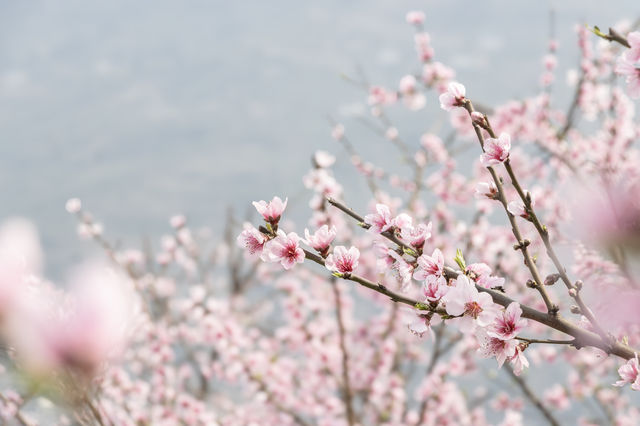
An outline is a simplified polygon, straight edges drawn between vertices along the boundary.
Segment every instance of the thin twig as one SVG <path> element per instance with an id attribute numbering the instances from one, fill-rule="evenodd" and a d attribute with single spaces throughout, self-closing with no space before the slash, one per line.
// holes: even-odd
<path id="1" fill-rule="evenodd" d="M 506 364 L 505 368 L 513 380 L 520 388 L 525 396 L 542 415 L 543 415 L 550 425 L 555 426 L 559 426 L 560 424 L 555 418 L 551 412 L 534 393 L 530 388 L 526 382 L 522 377 L 516 375 L 511 366 L 512 365 Z"/>
<path id="2" fill-rule="evenodd" d="M 342 371 L 344 391 L 343 393 L 348 425 L 353 426 L 355 423 L 355 417 L 353 407 L 353 396 L 350 383 L 349 370 L 349 359 L 347 349 L 345 342 L 345 328 L 342 316 L 340 292 L 335 277 L 332 281 L 332 286 L 334 294 L 336 307 L 336 317 L 339 333 L 339 343 L 342 354 Z"/>

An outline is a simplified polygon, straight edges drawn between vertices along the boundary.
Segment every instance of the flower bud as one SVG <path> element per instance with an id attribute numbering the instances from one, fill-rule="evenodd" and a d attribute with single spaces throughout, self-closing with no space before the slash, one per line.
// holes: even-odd
<path id="1" fill-rule="evenodd" d="M 549 285 L 554 285 L 558 280 L 560 278 L 560 274 L 556 273 L 555 273 L 547 276 L 544 281 L 544 285 L 551 286 Z"/>

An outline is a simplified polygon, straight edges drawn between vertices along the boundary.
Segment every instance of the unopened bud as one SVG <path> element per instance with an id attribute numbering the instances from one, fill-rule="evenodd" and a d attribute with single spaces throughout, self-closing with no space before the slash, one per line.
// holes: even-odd
<path id="1" fill-rule="evenodd" d="M 486 125 L 485 118 L 483 114 L 479 112 L 475 111 L 471 113 L 471 116 L 473 123 L 479 126 L 484 128 Z"/>
<path id="2" fill-rule="evenodd" d="M 530 279 L 526 282 L 526 286 L 530 288 L 536 288 L 537 286 L 537 284 L 532 280 Z"/>
<path id="3" fill-rule="evenodd" d="M 577 291 L 580 291 L 581 290 L 583 286 L 583 282 L 581 280 L 577 280 L 575 283 L 575 288 L 576 286 Z"/>
<path id="4" fill-rule="evenodd" d="M 559 279 L 561 274 L 555 273 L 547 276 L 544 281 L 544 285 L 551 286 L 549 285 L 554 285 Z"/>
<path id="5" fill-rule="evenodd" d="M 576 314 L 581 314 L 581 311 L 579 307 L 575 305 L 571 305 L 570 309 L 571 313 Z"/>
<path id="6" fill-rule="evenodd" d="M 569 290 L 569 295 L 574 298 L 577 297 L 577 293 L 578 294 L 576 289 L 574 288 L 573 288 Z"/>

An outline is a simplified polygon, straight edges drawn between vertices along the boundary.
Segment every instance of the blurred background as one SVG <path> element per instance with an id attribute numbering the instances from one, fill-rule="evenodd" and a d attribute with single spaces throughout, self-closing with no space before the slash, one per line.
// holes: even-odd
<path id="1" fill-rule="evenodd" d="M 215 234 L 221 230 L 228 205 L 243 213 L 252 200 L 289 196 L 302 219 L 307 200 L 301 180 L 314 150 L 323 149 L 342 156 L 342 150 L 331 138 L 327 115 L 345 123 L 348 133 L 365 158 L 383 166 L 398 159 L 387 141 L 350 119 L 366 111 L 364 91 L 340 77 L 362 70 L 370 82 L 396 88 L 401 76 L 420 70 L 413 46 L 413 29 L 405 21 L 406 11 L 423 9 L 437 60 L 453 67 L 471 95 L 489 106 L 535 93 L 550 35 L 550 11 L 554 9 L 556 38 L 559 42 L 559 73 L 554 89 L 554 102 L 567 105 L 570 92 L 564 74 L 578 62 L 574 25 L 587 23 L 605 28 L 625 18 L 634 21 L 640 14 L 638 1 L 551 1 L 529 2 L 406 1 L 238 2 L 201 1 L 181 2 L 162 0 L 130 2 L 38 1 L 0 2 L 0 218 L 19 215 L 30 219 L 39 227 L 47 256 L 47 275 L 55 279 L 94 248 L 75 237 L 75 219 L 64 210 L 65 200 L 76 196 L 105 226 L 107 237 L 138 243 L 144 236 L 155 237 L 168 229 L 168 217 L 183 212 L 195 226 L 209 226 Z M 402 110 L 399 127 L 407 143 L 417 145 L 421 133 L 445 120 L 435 97 L 427 98 L 428 108 L 412 113 Z M 363 185 L 346 159 L 339 159 L 335 169 L 344 182 L 346 199 L 360 200 Z"/>

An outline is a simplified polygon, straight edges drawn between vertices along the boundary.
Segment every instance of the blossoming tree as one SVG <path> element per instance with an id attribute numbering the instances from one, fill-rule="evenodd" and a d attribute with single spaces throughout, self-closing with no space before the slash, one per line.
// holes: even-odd
<path id="1" fill-rule="evenodd" d="M 625 398 L 607 386 L 606 374 L 617 369 L 621 378 L 613 385 L 640 388 L 637 356 L 640 297 L 636 275 L 640 217 L 638 140 L 639 132 L 633 99 L 640 97 L 640 33 L 622 27 L 605 34 L 598 29 L 578 28 L 581 57 L 574 98 L 567 112 L 552 107 L 551 89 L 556 65 L 556 42 L 551 40 L 538 96 L 489 109 L 476 110 L 464 85 L 454 80 L 455 71 L 435 59 L 429 36 L 423 30 L 424 14 L 412 11 L 406 20 L 416 28 L 415 44 L 424 72 L 401 78 L 398 90 L 369 85 L 370 124 L 401 150 L 414 175 L 408 179 L 393 175 L 361 159 L 342 124 L 336 124 L 331 135 L 344 146 L 357 170 L 364 176 L 372 192 L 371 213 L 362 216 L 346 204 L 342 188 L 332 175 L 327 153 L 318 152 L 305 184 L 316 193 L 310 204 L 313 214 L 304 239 L 293 232 L 285 234 L 271 218 L 283 216 L 285 204 L 278 197 L 258 208 L 266 223 L 257 229 L 248 223 L 237 241 L 266 262 L 279 262 L 288 270 L 298 263 L 317 263 L 333 276 L 382 295 L 393 306 L 404 305 L 410 331 L 422 338 L 432 336 L 437 349 L 444 330 L 456 330 L 464 341 L 466 350 L 476 349 L 477 356 L 495 358 L 499 366 L 506 364 L 528 397 L 550 423 L 558 421 L 518 376 L 535 360 L 565 358 L 568 365 L 556 371 L 570 371 L 567 385 L 556 384 L 543 393 L 548 405 L 561 410 L 590 394 L 599 399 L 606 422 L 637 423 L 637 411 L 623 412 Z M 445 142 L 433 133 L 423 133 L 418 148 L 403 140 L 385 110 L 400 102 L 412 110 L 420 110 L 434 91 L 442 109 L 449 113 L 453 132 Z M 465 159 L 454 159 L 453 142 L 474 140 L 480 154 L 465 174 L 456 171 Z M 379 188 L 387 182 L 405 197 L 392 197 Z M 428 412 L 421 411 L 415 422 L 433 422 Z M 615 76 L 624 76 L 626 85 L 617 85 Z M 468 208 L 473 195 L 477 199 L 471 215 Z M 584 382 L 596 386 L 586 391 Z M 367 231 L 358 234 L 353 225 Z M 509 416 L 505 423 L 518 422 Z"/>
<path id="2" fill-rule="evenodd" d="M 100 244 L 109 262 L 84 265 L 64 292 L 42 277 L 40 249 L 34 229 L 22 222 L 7 222 L 0 230 L 0 334 L 6 355 L 0 414 L 5 422 L 19 424 L 188 425 L 312 425 L 561 424 L 565 423 L 634 425 L 640 422 L 636 390 L 640 389 L 638 258 L 640 243 L 640 157 L 636 144 L 640 135 L 633 100 L 640 95 L 640 34 L 625 26 L 603 32 L 578 28 L 581 62 L 573 82 L 575 94 L 567 111 L 552 106 L 556 43 L 551 39 L 538 95 L 492 108 L 473 106 L 473 93 L 455 79 L 455 70 L 437 61 L 420 12 L 410 12 L 406 19 L 413 27 L 421 74 L 402 76 L 397 89 L 366 85 L 371 115 L 367 122 L 401 153 L 410 177 L 395 175 L 362 159 L 342 124 L 335 123 L 331 132 L 372 191 L 368 206 L 351 206 L 349 194 L 331 172 L 337 157 L 318 150 L 303 184 L 312 192 L 310 221 L 303 232 L 287 219 L 287 197 L 252 203 L 261 219 L 240 225 L 231 215 L 222 241 L 190 227 L 183 215 L 171 219 L 172 232 L 141 250 L 115 245 L 77 199 L 68 200 L 67 210 L 79 218 L 78 233 Z M 386 110 L 396 107 L 419 111 L 431 102 L 439 103 L 452 126 L 446 138 L 427 132 L 412 144 L 393 124 Z M 461 149 L 475 154 L 460 157 Z"/>

